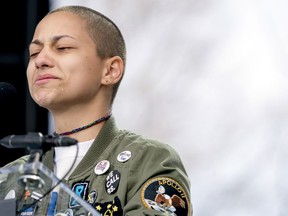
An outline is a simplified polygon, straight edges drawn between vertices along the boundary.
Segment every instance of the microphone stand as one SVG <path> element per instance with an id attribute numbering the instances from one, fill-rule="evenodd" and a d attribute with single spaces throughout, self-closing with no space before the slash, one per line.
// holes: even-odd
<path id="1" fill-rule="evenodd" d="M 44 188 L 45 182 L 39 175 L 39 171 L 38 171 L 37 167 L 36 167 L 32 165 L 39 163 L 37 162 L 41 162 L 42 155 L 50 149 L 53 147 L 50 145 L 43 145 L 42 147 L 41 143 L 44 137 L 42 133 L 38 132 L 39 133 L 33 132 L 27 133 L 29 134 L 31 138 L 31 142 L 34 145 L 28 145 L 26 148 L 29 152 L 30 157 L 27 163 L 31 163 L 32 167 L 25 171 L 18 179 L 18 183 L 27 190 L 31 189 L 32 190 Z M 37 144 L 33 143 L 37 139 Z"/>
<path id="2" fill-rule="evenodd" d="M 0 140 L 0 144 L 8 148 L 26 148 L 29 152 L 30 157 L 29 158 L 28 163 L 31 163 L 33 165 L 41 161 L 42 155 L 53 147 L 58 146 L 68 146 L 72 145 L 77 144 L 77 140 L 67 137 L 47 135 L 48 136 L 43 136 L 43 134 L 39 132 L 31 132 L 26 135 L 11 135 L 4 138 Z M 19 183 L 26 189 L 39 189 L 43 187 L 45 183 L 41 177 L 40 177 L 36 168 L 32 166 L 32 168 L 24 172 L 24 175 L 19 177 Z"/>
<path id="3" fill-rule="evenodd" d="M 88 203 L 79 196 L 66 185 L 61 182 L 52 172 L 41 163 L 43 154 L 44 154 L 53 147 L 60 146 L 69 146 L 77 144 L 77 140 L 67 137 L 61 137 L 49 135 L 44 137 L 41 133 L 28 133 L 28 136 L 21 136 L 13 135 L 0 139 L 0 144 L 8 148 L 26 148 L 29 152 L 29 157 L 28 161 L 24 164 L 19 165 L 1 170 L 0 173 L 11 173 L 11 168 L 13 168 L 14 172 L 20 172 L 20 176 L 17 180 L 20 186 L 26 190 L 37 191 L 37 189 L 42 189 L 50 185 L 50 181 L 59 183 L 61 190 L 63 190 L 62 198 L 60 199 L 66 198 L 67 194 L 70 198 L 72 197 L 81 207 L 80 211 L 84 210 L 87 211 L 88 215 L 100 216 L 100 214 L 92 205 Z M 48 176 L 49 183 L 45 182 L 41 177 Z M 23 207 L 20 211 L 24 210 L 32 206 L 30 203 L 30 206 Z M 48 191 L 42 196 L 44 197 L 52 191 L 48 189 Z M 35 201 L 36 204 L 39 201 Z"/>
<path id="4" fill-rule="evenodd" d="M 39 175 L 38 170 L 36 167 L 32 166 L 31 169 L 25 171 L 18 179 L 18 183 L 27 190 L 32 189 L 38 189 L 42 188 L 45 184 L 45 182 Z M 34 163 L 40 162 L 41 156 L 43 153 L 42 149 L 30 149 L 29 152 L 30 157 L 29 158 L 28 163 L 36 164 Z"/>

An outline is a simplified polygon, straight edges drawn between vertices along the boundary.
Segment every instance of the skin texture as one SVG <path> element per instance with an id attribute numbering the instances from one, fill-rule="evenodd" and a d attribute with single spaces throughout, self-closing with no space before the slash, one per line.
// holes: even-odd
<path id="1" fill-rule="evenodd" d="M 120 57 L 116 56 L 108 58 L 102 59 L 97 55 L 96 49 L 96 45 L 88 34 L 85 21 L 77 15 L 69 12 L 60 11 L 50 14 L 43 18 L 37 26 L 31 43 L 29 47 L 30 60 L 27 69 L 27 76 L 30 94 L 37 104 L 48 109 L 53 114 L 56 131 L 59 133 L 71 130 L 87 124 L 107 114 L 111 108 L 110 104 L 113 84 L 117 83 L 120 79 L 123 73 L 123 63 Z M 79 140 L 83 141 L 95 138 L 101 128 L 102 124 L 99 125 L 70 136 Z"/>

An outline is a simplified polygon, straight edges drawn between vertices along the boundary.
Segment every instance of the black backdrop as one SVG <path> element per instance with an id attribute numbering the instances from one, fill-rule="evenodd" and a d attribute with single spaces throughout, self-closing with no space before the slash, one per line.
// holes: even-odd
<path id="1" fill-rule="evenodd" d="M 36 105 L 32 100 L 28 91 L 26 77 L 26 68 L 28 56 L 27 47 L 33 35 L 33 31 L 37 23 L 49 10 L 49 0 L 16 0 L 12 1 L 2 1 L 1 4 L 2 13 L 0 13 L 1 32 L 0 37 L 0 82 L 6 82 L 12 84 L 16 89 L 16 96 L 8 100 L 0 99 L 0 138 L 14 134 L 23 135 L 29 132 L 41 132 L 45 134 L 47 133 L 48 123 L 48 114 L 46 110 Z M 10 149 L 0 146 L 0 167 L 9 162 L 27 153 L 27 149 Z"/>

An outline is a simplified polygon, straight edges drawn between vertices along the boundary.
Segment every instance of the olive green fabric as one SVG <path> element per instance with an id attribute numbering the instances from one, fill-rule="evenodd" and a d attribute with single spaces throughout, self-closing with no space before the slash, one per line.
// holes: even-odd
<path id="1" fill-rule="evenodd" d="M 190 182 L 184 167 L 176 151 L 168 145 L 130 132 L 125 130 L 118 130 L 116 126 L 113 115 L 105 124 L 87 153 L 65 183 L 74 190 L 80 184 L 86 186 L 85 193 L 82 193 L 84 199 L 103 214 L 110 212 L 110 215 L 124 215 L 128 216 L 143 215 L 177 215 L 177 211 L 173 214 L 158 208 L 153 209 L 145 204 L 146 188 L 152 187 L 153 180 L 167 180 L 171 179 L 171 189 L 176 189 L 181 194 L 185 204 L 185 211 L 188 215 L 192 215 L 192 205 L 190 201 Z M 95 174 L 95 166 L 100 162 L 106 160 L 110 162 L 109 169 L 104 173 L 99 175 Z M 53 171 L 53 151 L 49 151 L 44 157 L 43 164 Z M 48 196 L 39 203 L 37 214 L 42 215 L 47 211 L 49 198 Z M 16 187 L 12 180 L 9 185 L 5 182 L 0 185 L 0 189 L 1 199 L 11 188 Z M 117 156 L 124 151 L 131 151 L 131 156 L 128 160 L 124 162 L 117 160 Z M 112 172 L 117 181 L 108 183 L 108 174 Z M 18 160 L 8 165 L 9 166 L 25 162 L 27 157 Z M 115 184 L 115 188 L 110 195 L 106 186 Z M 70 199 L 67 208 L 74 208 Z M 116 206 L 113 210 L 109 209 L 112 205 Z M 28 197 L 25 202 L 29 201 Z M 63 208 L 65 208 L 66 202 Z"/>

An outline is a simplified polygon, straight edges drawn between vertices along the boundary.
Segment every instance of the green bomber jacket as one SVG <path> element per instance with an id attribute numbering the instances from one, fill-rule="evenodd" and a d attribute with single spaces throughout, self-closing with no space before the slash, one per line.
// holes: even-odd
<path id="1" fill-rule="evenodd" d="M 148 215 L 153 215 L 192 216 L 193 212 L 192 208 L 190 190 L 190 181 L 182 162 L 176 151 L 168 145 L 155 140 L 149 139 L 126 130 L 119 130 L 116 126 L 114 117 L 112 115 L 106 122 L 90 148 L 68 179 L 63 181 L 75 193 L 88 203 L 102 215 L 123 215 L 127 216 Z M 18 215 L 72 215 L 90 215 L 81 211 L 81 207 L 77 201 L 60 190 L 62 201 L 58 201 L 53 205 L 53 196 L 49 190 L 52 186 L 48 179 L 43 178 L 45 183 L 42 188 L 33 190 L 20 185 L 14 174 L 10 174 L 4 179 L 0 179 L 0 199 L 4 199 L 6 195 L 14 191 L 18 206 Z M 53 170 L 53 148 L 43 155 L 41 162 L 50 170 Z M 29 156 L 27 155 L 8 164 L 4 167 L 8 167 L 27 162 Z"/>

